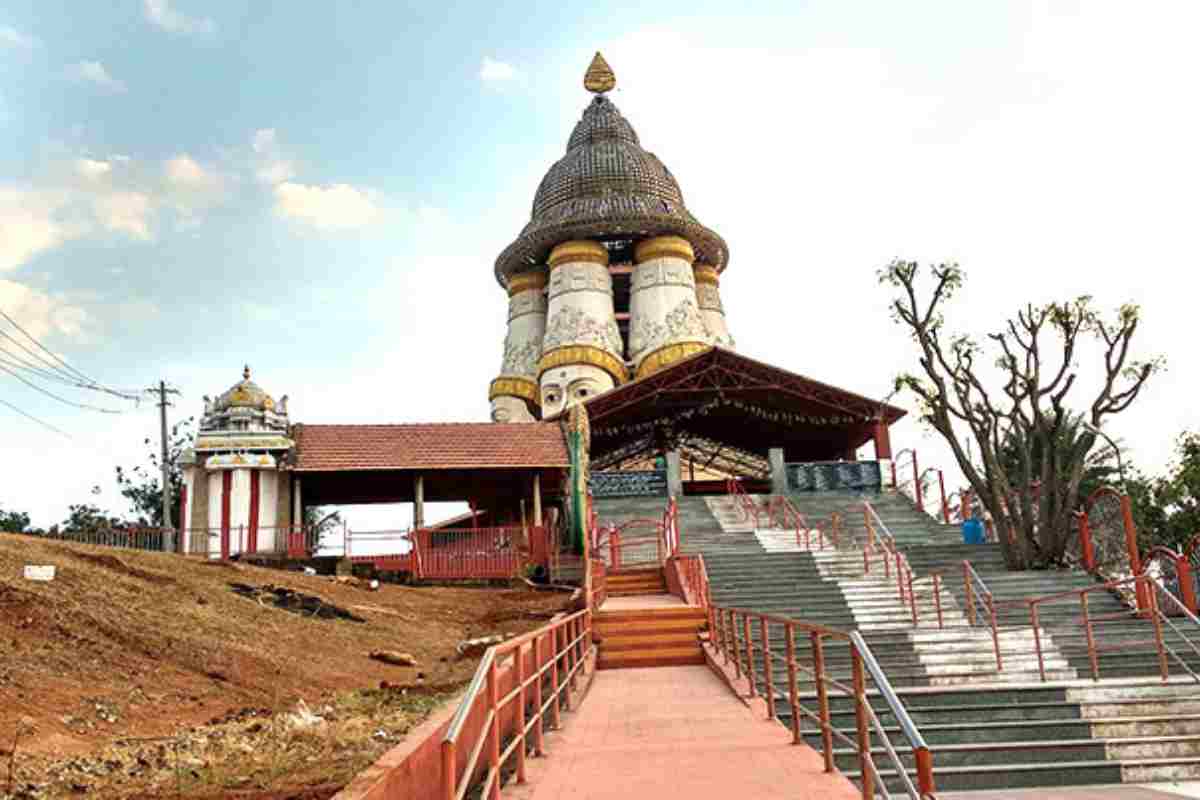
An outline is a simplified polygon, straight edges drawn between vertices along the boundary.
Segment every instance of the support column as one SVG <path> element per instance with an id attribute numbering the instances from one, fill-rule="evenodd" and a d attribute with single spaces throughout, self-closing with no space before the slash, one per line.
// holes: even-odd
<path id="1" fill-rule="evenodd" d="M 876 459 L 880 461 L 890 461 L 892 457 L 889 428 L 885 420 L 876 420 L 874 424 L 873 435 L 873 439 Z"/>
<path id="2" fill-rule="evenodd" d="M 292 497 L 293 501 L 292 518 L 291 524 L 293 528 L 299 530 L 303 528 L 304 522 L 304 508 L 302 500 L 301 485 L 301 479 L 297 475 L 292 484 L 293 488 Z"/>
<path id="3" fill-rule="evenodd" d="M 787 493 L 787 484 L 786 467 L 784 457 L 784 452 L 782 448 L 770 448 L 768 452 L 772 490 L 772 494 L 783 495 Z"/>
<path id="4" fill-rule="evenodd" d="M 531 422 L 535 420 L 534 413 L 539 403 L 538 368 L 546 326 L 547 308 L 545 289 L 547 277 L 543 267 L 536 271 L 515 275 L 509 278 L 507 287 L 509 295 L 508 324 L 500 376 L 493 380 L 489 388 L 492 422 Z"/>
<path id="5" fill-rule="evenodd" d="M 682 476 L 681 467 L 681 459 L 678 451 L 670 451 L 666 453 L 666 467 L 668 491 L 668 496 L 674 498 L 679 498 L 683 496 Z"/>
<path id="6" fill-rule="evenodd" d="M 540 527 L 543 523 L 542 502 L 540 473 L 535 472 L 533 479 L 533 525 Z"/>
<path id="7" fill-rule="evenodd" d="M 414 507 L 413 526 L 415 530 L 424 527 L 425 522 L 424 505 L 424 488 L 423 475 L 419 474 L 414 477 Z"/>
<path id="8" fill-rule="evenodd" d="M 728 330 L 727 323 L 719 292 L 719 275 L 716 268 L 708 264 L 696 263 L 693 267 L 697 300 L 705 328 L 712 344 L 734 350 L 735 343 Z"/>
<path id="9" fill-rule="evenodd" d="M 631 281 L 629 353 L 637 378 L 647 377 L 675 362 L 709 348 L 710 337 L 697 304 L 695 277 L 693 270 L 694 252 L 690 242 L 678 236 L 659 236 L 639 242 L 635 248 L 635 266 Z"/>
<path id="10" fill-rule="evenodd" d="M 586 240 L 572 240 L 556 246 L 547 258 L 550 271 L 546 331 L 537 370 L 543 419 L 566 408 L 608 390 L 625 381 L 627 376 L 623 358 L 623 345 L 614 312 L 611 277 L 608 270 L 608 251 L 600 243 Z"/>

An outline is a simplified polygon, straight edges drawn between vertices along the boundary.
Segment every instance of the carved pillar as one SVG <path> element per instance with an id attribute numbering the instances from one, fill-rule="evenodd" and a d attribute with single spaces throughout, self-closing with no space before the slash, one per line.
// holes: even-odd
<path id="1" fill-rule="evenodd" d="M 698 263 L 693 267 L 698 305 L 710 341 L 715 345 L 731 349 L 735 349 L 735 343 L 727 328 L 727 323 L 719 292 L 719 274 L 714 266 Z"/>
<path id="2" fill-rule="evenodd" d="M 772 494 L 783 495 L 787 494 L 788 489 L 787 485 L 786 466 L 783 448 L 770 448 L 768 451 L 768 457 L 770 468 Z"/>
<path id="3" fill-rule="evenodd" d="M 560 244 L 549 254 L 548 263 L 550 269 L 548 314 L 538 371 L 543 418 L 554 414 L 566 407 L 612 388 L 626 379 L 620 334 L 614 315 L 611 278 L 607 269 L 608 253 L 602 245 L 591 241 L 577 240 Z"/>
<path id="4" fill-rule="evenodd" d="M 698 305 L 692 264 L 694 255 L 691 245 L 683 238 L 676 236 L 660 236 L 640 242 L 635 249 L 635 265 L 631 285 L 630 316 L 630 354 L 636 377 L 641 378 L 654 373 L 676 361 L 708 348 L 708 336 Z"/>
<path id="5" fill-rule="evenodd" d="M 493 380 L 489 388 L 489 400 L 491 404 L 491 417 L 494 422 L 531 422 L 535 420 L 534 411 L 539 401 L 538 384 L 538 361 L 542 352 L 542 341 L 545 333 L 547 308 L 545 294 L 546 274 L 543 270 L 511 276 L 508 282 L 509 305 L 507 330 L 500 376 Z"/>

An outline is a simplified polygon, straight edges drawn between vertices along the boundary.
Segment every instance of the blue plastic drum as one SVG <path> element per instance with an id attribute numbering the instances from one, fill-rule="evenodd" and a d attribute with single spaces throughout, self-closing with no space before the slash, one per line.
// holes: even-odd
<path id="1" fill-rule="evenodd" d="M 982 520 L 974 518 L 963 521 L 962 528 L 963 540 L 965 544 L 982 544 L 986 543 L 985 529 Z"/>

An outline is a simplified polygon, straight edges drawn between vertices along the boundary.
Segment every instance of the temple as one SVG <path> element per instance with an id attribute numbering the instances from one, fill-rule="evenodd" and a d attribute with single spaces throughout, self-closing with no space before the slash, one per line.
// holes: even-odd
<path id="1" fill-rule="evenodd" d="M 591 420 L 588 454 L 594 481 L 628 487 L 632 473 L 666 472 L 649 482 L 674 494 L 701 494 L 730 477 L 791 484 L 843 482 L 879 486 L 892 455 L 887 428 L 905 413 L 893 406 L 816 381 L 736 352 L 719 289 L 731 258 L 725 239 L 690 214 L 677 180 L 657 156 L 643 147 L 637 134 L 609 97 L 617 78 L 599 53 L 583 79 L 592 98 L 568 138 L 565 155 L 549 167 L 534 196 L 530 220 L 495 260 L 494 276 L 508 296 L 508 319 L 499 374 L 489 385 L 491 423 L 332 426 L 294 423 L 288 419 L 286 395 L 277 403 L 244 372 L 243 380 L 204 406 L 197 443 L 186 464 L 182 526 L 184 551 L 229 557 L 241 553 L 313 551 L 316 543 L 304 540 L 305 512 L 309 506 L 412 502 L 415 527 L 426 526 L 425 502 L 465 501 L 488 512 L 490 523 L 542 522 L 542 507 L 560 502 L 568 462 L 558 424 L 568 408 L 583 404 Z M 872 442 L 874 459 L 858 463 L 857 450 Z M 832 471 L 811 469 L 820 464 L 844 465 Z"/>

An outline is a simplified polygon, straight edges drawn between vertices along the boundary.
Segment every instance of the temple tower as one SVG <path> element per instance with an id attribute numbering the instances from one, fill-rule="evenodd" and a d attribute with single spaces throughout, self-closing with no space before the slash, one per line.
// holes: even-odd
<path id="1" fill-rule="evenodd" d="M 204 396 L 204 409 L 193 450 L 185 455 L 181 550 L 185 553 L 206 554 L 214 558 L 241 554 L 282 552 L 286 547 L 287 530 L 293 521 L 289 474 L 285 462 L 294 442 L 290 439 L 286 395 L 277 402 L 251 380 L 247 365 L 242 380 L 214 400 Z"/>
<path id="2" fill-rule="evenodd" d="M 633 128 L 607 96 L 617 85 L 611 69 L 597 52 L 585 76 L 584 87 L 595 95 L 569 137 L 566 154 L 548 170 L 535 195 L 529 223 L 496 260 L 495 276 L 511 297 L 503 366 L 489 389 L 493 421 L 527 421 L 552 415 L 571 405 L 632 379 L 641 378 L 714 345 L 733 347 L 718 295 L 717 277 L 728 262 L 728 247 L 718 234 L 700 224 L 688 211 L 675 178 L 655 155 L 643 149 Z M 548 275 L 541 341 L 535 320 L 524 322 L 514 309 L 517 296 L 533 292 L 531 275 Z"/>
<path id="3" fill-rule="evenodd" d="M 538 363 L 541 354 L 546 325 L 547 303 L 545 294 L 546 274 L 543 269 L 513 276 L 508 283 L 509 304 L 508 313 L 508 325 L 500 376 L 493 381 L 489 389 L 492 422 L 530 422 L 535 420 L 534 412 L 539 404 Z"/>

